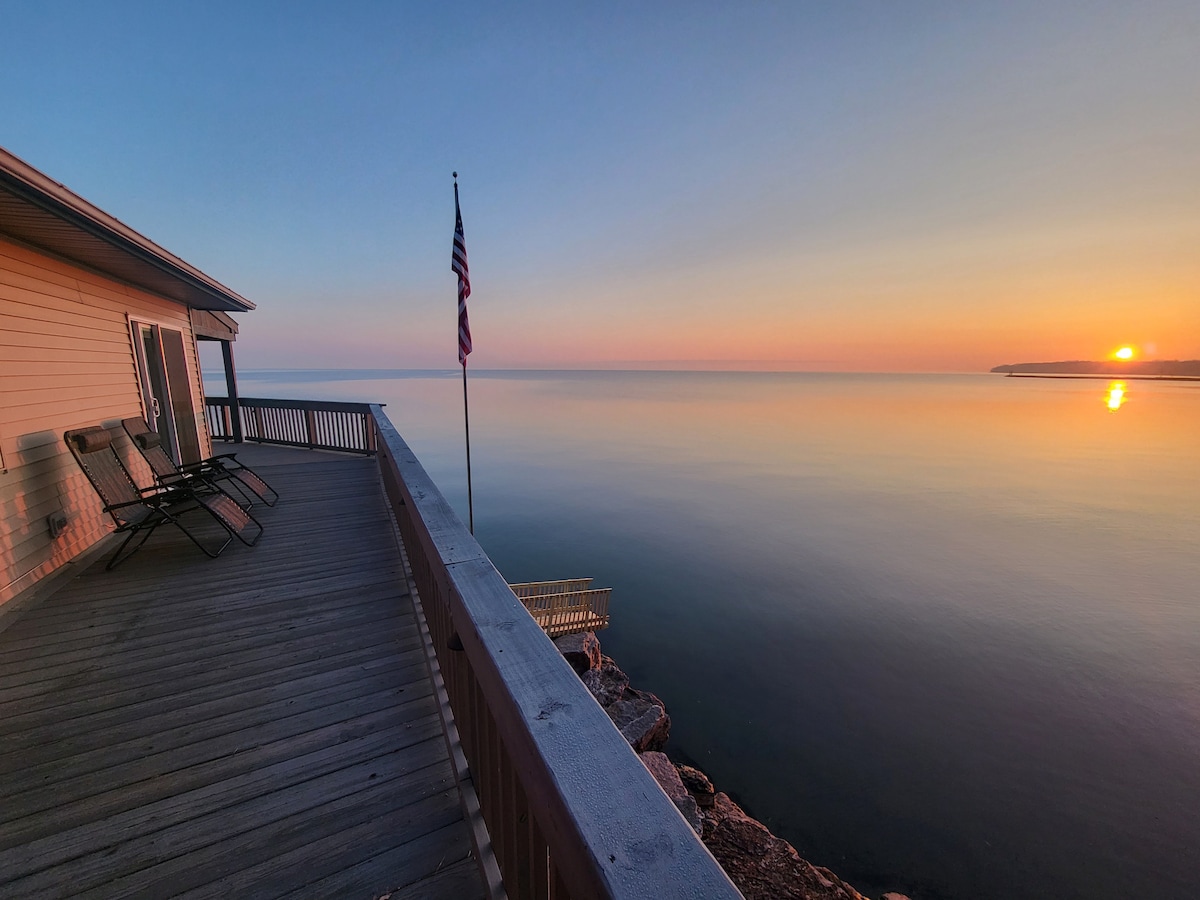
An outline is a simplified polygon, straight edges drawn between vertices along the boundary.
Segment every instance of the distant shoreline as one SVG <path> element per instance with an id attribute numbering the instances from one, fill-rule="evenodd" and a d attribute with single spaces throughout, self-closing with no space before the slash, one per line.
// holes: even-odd
<path id="1" fill-rule="evenodd" d="M 1200 376 L 1184 375 L 1133 375 L 1123 374 L 1119 375 L 1101 374 L 1065 374 L 1022 372 L 1008 372 L 1006 377 L 1057 379 L 1064 380 L 1111 380 L 1115 378 L 1126 380 L 1167 381 L 1200 381 Z"/>
<path id="2" fill-rule="evenodd" d="M 1029 377 L 1109 378 L 1155 380 L 1200 380 L 1200 360 L 1138 360 L 1134 361 L 1116 360 L 1095 361 L 1074 360 L 1070 361 L 1040 362 L 1002 365 L 991 368 L 992 373 Z"/>

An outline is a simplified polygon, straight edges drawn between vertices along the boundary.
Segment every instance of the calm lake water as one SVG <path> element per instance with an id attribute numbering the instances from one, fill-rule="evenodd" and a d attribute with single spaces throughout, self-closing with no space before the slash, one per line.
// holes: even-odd
<path id="1" fill-rule="evenodd" d="M 673 716 L 672 755 L 693 761 L 807 858 L 832 868 L 865 893 L 902 889 L 916 900 L 940 898 L 1195 898 L 1200 884 L 1200 384 L 1131 382 L 1115 411 L 1108 382 L 997 377 L 702 373 L 472 372 L 471 393 L 476 536 L 510 581 L 590 576 L 613 588 L 613 623 L 601 643 L 640 687 L 661 695 Z M 245 372 L 244 395 L 380 401 L 443 491 L 466 519 L 460 374 L 449 373 Z"/>

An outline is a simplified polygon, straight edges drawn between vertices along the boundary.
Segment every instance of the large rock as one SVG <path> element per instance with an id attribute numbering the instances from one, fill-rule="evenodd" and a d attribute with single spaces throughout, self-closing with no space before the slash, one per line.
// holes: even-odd
<path id="1" fill-rule="evenodd" d="M 693 767 L 685 765 L 677 766 L 678 773 L 684 786 L 695 799 L 699 807 L 707 809 L 712 807 L 715 802 L 715 789 L 709 778 L 701 771 Z"/>
<path id="2" fill-rule="evenodd" d="M 671 721 L 661 700 L 654 694 L 626 687 L 620 699 L 605 706 L 605 710 L 626 739 L 637 752 L 658 751 L 664 747 L 669 737 Z"/>
<path id="3" fill-rule="evenodd" d="M 761 823 L 750 817 L 724 793 L 716 793 L 714 807 L 706 812 L 703 825 L 703 841 L 747 900 L 867 900 L 863 896 L 827 869 L 815 866 L 802 859 L 791 845 L 774 835 Z"/>
<path id="4" fill-rule="evenodd" d="M 582 673 L 581 680 L 600 704 L 605 708 L 620 699 L 629 686 L 629 677 L 615 663 L 610 657 L 603 656 L 599 665 Z"/>
<path id="5" fill-rule="evenodd" d="M 695 799 L 686 788 L 675 767 L 663 752 L 650 751 L 640 755 L 640 759 L 698 835 L 702 832 L 701 815 Z"/>
<path id="6" fill-rule="evenodd" d="M 582 676 L 587 671 L 600 668 L 602 661 L 600 644 L 594 632 L 586 632 L 577 634 L 565 635 L 554 639 L 554 643 L 560 652 L 578 674 Z"/>
<path id="7" fill-rule="evenodd" d="M 670 719 L 661 700 L 651 693 L 629 688 L 629 677 L 609 657 L 603 656 L 598 667 L 589 669 L 580 676 L 584 684 L 613 721 L 626 739 L 637 752 L 661 750 L 669 737 Z"/>

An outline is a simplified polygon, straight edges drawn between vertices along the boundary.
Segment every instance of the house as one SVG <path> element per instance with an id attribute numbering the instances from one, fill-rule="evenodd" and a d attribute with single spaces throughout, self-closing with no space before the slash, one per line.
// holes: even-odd
<path id="1" fill-rule="evenodd" d="M 144 415 L 180 462 L 210 456 L 196 340 L 223 341 L 227 374 L 232 382 L 232 344 L 238 328 L 228 314 L 253 310 L 253 304 L 8 152 L 0 148 L 0 507 L 4 513 L 0 526 L 0 606 L 79 555 L 108 533 L 111 523 L 62 440 L 65 430 L 101 423 L 112 427 L 125 417 Z M 134 473 L 149 483 L 148 472 Z"/>

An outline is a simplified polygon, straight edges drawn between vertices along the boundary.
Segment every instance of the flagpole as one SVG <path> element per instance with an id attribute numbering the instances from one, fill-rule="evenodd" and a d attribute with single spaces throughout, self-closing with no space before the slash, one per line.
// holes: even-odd
<path id="1" fill-rule="evenodd" d="M 469 409 L 467 387 L 467 369 L 465 359 L 462 364 L 463 380 L 464 412 L 464 423 L 466 454 L 466 465 L 468 496 L 469 530 L 473 536 L 473 505 L 469 423 Z"/>
<path id="2" fill-rule="evenodd" d="M 470 284 L 457 181 L 457 172 L 453 172 L 456 215 L 455 235 L 452 257 L 452 269 L 458 276 L 459 357 L 463 376 L 464 420 L 468 498 L 469 530 L 473 536 L 473 501 L 470 451 L 469 408 L 467 382 L 467 356 L 472 350 L 470 332 L 467 316 L 466 300 L 470 293 Z"/>

